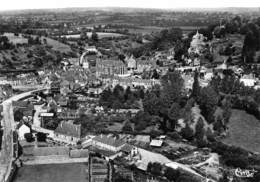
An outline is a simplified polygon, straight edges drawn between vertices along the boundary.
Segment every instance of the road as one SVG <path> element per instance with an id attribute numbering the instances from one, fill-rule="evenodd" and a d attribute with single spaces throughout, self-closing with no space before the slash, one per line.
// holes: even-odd
<path id="1" fill-rule="evenodd" d="M 13 156 L 13 132 L 15 129 L 15 123 L 13 113 L 13 108 L 12 103 L 13 101 L 17 101 L 25 97 L 32 95 L 33 92 L 38 91 L 42 91 L 46 89 L 38 89 L 36 90 L 22 93 L 18 95 L 13 96 L 3 102 L 2 101 L 3 111 L 2 116 L 3 114 L 2 125 L 4 130 L 3 134 L 2 145 L 2 149 L 0 152 L 0 182 L 4 182 L 9 177 L 12 167 L 12 163 L 14 159 Z"/>

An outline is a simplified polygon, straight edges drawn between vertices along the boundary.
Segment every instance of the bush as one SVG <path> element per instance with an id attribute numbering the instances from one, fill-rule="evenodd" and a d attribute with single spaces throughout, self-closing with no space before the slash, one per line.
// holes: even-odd
<path id="1" fill-rule="evenodd" d="M 163 133 L 157 130 L 151 130 L 150 132 L 150 136 L 153 138 L 155 138 L 161 135 Z"/>
<path id="2" fill-rule="evenodd" d="M 16 110 L 14 113 L 14 120 L 17 122 L 21 121 L 24 115 L 22 111 L 20 110 Z"/>
<path id="3" fill-rule="evenodd" d="M 153 163 L 149 162 L 147 167 L 147 171 L 154 175 L 159 176 L 162 174 L 162 165 L 161 164 L 157 162 Z"/>
<path id="4" fill-rule="evenodd" d="M 122 126 L 122 131 L 128 132 L 132 132 L 133 130 L 133 129 L 130 122 L 127 121 L 123 127 Z"/>
<path id="5" fill-rule="evenodd" d="M 185 139 L 189 140 L 193 140 L 194 134 L 192 129 L 186 124 L 185 128 L 182 128 L 181 133 L 182 137 Z"/>
<path id="6" fill-rule="evenodd" d="M 225 158 L 227 158 L 225 161 L 225 163 L 227 166 L 231 166 L 237 168 L 247 168 L 248 164 L 249 164 L 248 162 L 248 158 L 243 156 L 236 156 L 230 155 L 231 156 Z"/>
<path id="7" fill-rule="evenodd" d="M 169 167 L 167 167 L 164 174 L 167 179 L 171 181 L 174 181 L 178 179 L 180 175 L 180 172 L 177 170 L 175 170 Z"/>
<path id="8" fill-rule="evenodd" d="M 32 133 L 25 133 L 24 135 L 24 139 L 25 138 L 27 142 L 33 142 L 34 140 Z"/>
<path id="9" fill-rule="evenodd" d="M 47 137 L 48 136 L 44 133 L 40 132 L 36 134 L 37 138 L 37 141 L 41 142 L 45 142 Z"/>

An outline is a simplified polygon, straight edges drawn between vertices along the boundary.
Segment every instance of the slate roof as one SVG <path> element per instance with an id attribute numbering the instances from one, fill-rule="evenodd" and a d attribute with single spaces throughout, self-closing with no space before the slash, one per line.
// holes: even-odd
<path id="1" fill-rule="evenodd" d="M 93 140 L 98 142 L 102 143 L 115 147 L 119 147 L 125 144 L 125 142 L 121 140 L 116 139 L 112 137 L 109 137 L 105 135 L 101 135 L 94 137 Z"/>
<path id="2" fill-rule="evenodd" d="M 81 136 L 81 125 L 77 125 L 72 123 L 73 122 L 67 121 L 62 121 L 55 130 L 55 133 L 66 135 L 66 136 L 70 136 L 80 138 Z"/>

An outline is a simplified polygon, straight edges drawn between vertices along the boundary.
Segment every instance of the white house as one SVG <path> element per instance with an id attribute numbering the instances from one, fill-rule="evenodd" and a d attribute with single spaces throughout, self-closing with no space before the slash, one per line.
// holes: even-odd
<path id="1" fill-rule="evenodd" d="M 17 126 L 18 136 L 19 140 L 24 140 L 25 138 L 24 139 L 24 134 L 28 133 L 32 132 L 31 131 L 30 127 L 25 124 L 21 122 L 21 124 L 20 122 Z"/>
<path id="2" fill-rule="evenodd" d="M 240 77 L 240 82 L 241 82 L 246 86 L 251 87 L 255 86 L 257 81 L 253 75 L 251 74 L 247 75 L 244 75 L 241 79 Z"/>
<path id="3" fill-rule="evenodd" d="M 164 141 L 155 139 L 151 141 L 150 146 L 155 147 L 161 147 L 163 143 L 163 142 Z"/>

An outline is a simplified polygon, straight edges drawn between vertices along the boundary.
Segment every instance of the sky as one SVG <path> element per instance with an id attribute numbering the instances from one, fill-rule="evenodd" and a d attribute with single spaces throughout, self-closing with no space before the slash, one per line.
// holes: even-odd
<path id="1" fill-rule="evenodd" d="M 178 8 L 208 8 L 231 7 L 260 7 L 260 0 L 1 0 L 0 6 L 0 10 L 28 9 L 35 9 L 56 8 L 79 7 L 126 7 L 147 8 L 173 9 Z"/>

